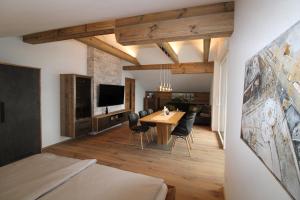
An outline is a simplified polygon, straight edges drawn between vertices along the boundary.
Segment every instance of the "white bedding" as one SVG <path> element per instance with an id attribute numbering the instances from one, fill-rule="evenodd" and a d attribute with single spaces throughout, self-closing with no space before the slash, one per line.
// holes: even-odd
<path id="1" fill-rule="evenodd" d="M 93 200 L 131 200 L 135 199 L 144 200 L 165 200 L 167 192 L 167 187 L 162 179 L 152 177 L 125 171 L 102 165 L 95 164 L 96 160 L 80 160 L 63 157 L 50 154 L 39 154 L 0 168 L 0 199 L 5 199 L 9 200 L 20 199 L 33 200 L 37 199 L 48 200 L 58 200 L 62 199 L 66 200 L 70 199 L 74 200 L 78 199 Z"/>
<path id="2" fill-rule="evenodd" d="M 163 200 L 166 196 L 167 190 L 163 180 L 156 178 L 117 169 L 102 165 L 95 164 L 91 166 L 58 188 L 50 192 L 41 198 L 41 200 L 66 200 L 64 199 L 81 200 L 83 199 L 88 200 L 132 200 L 136 199 L 141 200 Z"/>
<path id="3" fill-rule="evenodd" d="M 34 200 L 57 187 L 89 166 L 97 162 L 94 160 L 80 160 L 58 156 L 51 154 L 39 154 L 35 155 L 0 168 L 0 199 L 11 200 Z"/>
<path id="4" fill-rule="evenodd" d="M 165 200 L 168 192 L 168 188 L 166 184 L 164 183 L 161 188 L 158 194 L 157 195 L 155 200 Z"/>

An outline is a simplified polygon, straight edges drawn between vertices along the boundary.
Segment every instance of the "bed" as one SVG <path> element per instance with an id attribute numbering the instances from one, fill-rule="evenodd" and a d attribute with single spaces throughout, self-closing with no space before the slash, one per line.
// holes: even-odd
<path id="1" fill-rule="evenodd" d="M 47 153 L 37 154 L 2 167 L 0 167 L 0 199 L 11 200 L 17 200 L 21 199 L 28 200 L 33 200 L 37 199 L 46 200 L 65 200 L 70 199 L 75 200 L 79 199 L 92 200 L 130 200 L 134 199 L 145 200 L 157 200 L 174 199 L 175 188 L 171 186 L 167 186 L 163 179 L 148 176 L 97 164 L 95 159 L 85 160 L 81 160 L 59 156 Z"/>

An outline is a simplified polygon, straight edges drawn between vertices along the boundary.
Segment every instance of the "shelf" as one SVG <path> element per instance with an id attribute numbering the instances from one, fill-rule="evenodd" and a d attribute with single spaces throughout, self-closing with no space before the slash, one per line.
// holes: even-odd
<path id="1" fill-rule="evenodd" d="M 113 112 L 107 114 L 103 114 L 94 116 L 93 120 L 94 124 L 93 130 L 97 132 L 101 132 L 114 126 L 122 123 L 127 121 L 128 119 L 128 114 L 130 111 L 131 110 L 127 110 L 123 109 L 125 110 L 121 110 Z"/>

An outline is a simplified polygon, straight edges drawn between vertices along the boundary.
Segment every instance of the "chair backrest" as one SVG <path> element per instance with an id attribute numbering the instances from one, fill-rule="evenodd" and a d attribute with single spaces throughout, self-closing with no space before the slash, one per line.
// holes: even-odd
<path id="1" fill-rule="evenodd" d="M 153 113 L 153 109 L 148 109 L 147 111 L 149 115 Z"/>
<path id="2" fill-rule="evenodd" d="M 129 113 L 128 115 L 129 125 L 130 129 L 131 129 L 137 126 L 139 118 L 139 116 L 135 113 Z"/>
<path id="3" fill-rule="evenodd" d="M 148 115 L 148 112 L 144 110 L 140 111 L 139 110 L 139 114 L 140 118 L 144 117 Z"/>
<path id="4" fill-rule="evenodd" d="M 174 129 L 177 129 L 177 132 L 180 132 L 182 136 L 183 135 L 189 135 L 187 134 L 191 133 L 192 128 L 194 123 L 194 119 L 196 115 L 196 113 L 192 112 L 190 113 L 186 113 L 186 114 L 183 118 L 179 123 L 179 125 Z"/>
<path id="5" fill-rule="evenodd" d="M 196 118 L 197 112 L 191 111 L 187 113 L 186 117 L 193 118 L 193 125 L 194 123 Z"/>
<path id="6" fill-rule="evenodd" d="M 198 106 L 194 105 L 189 105 L 188 108 L 188 112 L 196 112 L 196 113 L 200 111 L 198 110 L 200 110 Z"/>
<path id="7" fill-rule="evenodd" d="M 195 121 L 196 115 L 198 113 L 194 112 L 190 112 L 186 114 L 185 119 L 186 126 L 188 133 L 190 133 L 193 127 L 193 125 Z"/>

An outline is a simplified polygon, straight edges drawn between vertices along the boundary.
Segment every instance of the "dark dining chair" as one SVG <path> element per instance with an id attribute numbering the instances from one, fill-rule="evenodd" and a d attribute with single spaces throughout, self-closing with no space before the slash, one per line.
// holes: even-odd
<path id="1" fill-rule="evenodd" d="M 138 134 L 140 135 L 140 139 L 141 149 L 143 150 L 144 147 L 143 142 L 143 133 L 146 137 L 148 142 L 149 142 L 149 139 L 147 134 L 146 134 L 149 129 L 149 127 L 148 126 L 138 125 L 139 117 L 136 113 L 129 113 L 128 116 L 129 123 L 129 127 L 132 131 L 132 135 L 131 133 L 130 136 L 129 140 L 131 144 L 131 137 L 136 134 Z"/>
<path id="2" fill-rule="evenodd" d="M 154 112 L 153 109 L 149 108 L 147 111 L 149 115 L 153 113 Z"/>
<path id="3" fill-rule="evenodd" d="M 195 114 L 193 121 L 193 125 L 196 119 L 197 113 L 199 110 L 197 107 L 198 106 L 190 106 L 189 109 L 188 113 L 195 113 Z M 193 143 L 194 141 L 194 131 L 193 126 L 191 132 L 190 137 Z"/>
<path id="4" fill-rule="evenodd" d="M 193 116 L 192 124 L 194 124 L 196 119 L 197 112 L 194 111 L 196 110 L 192 110 L 188 111 L 180 121 L 180 122 L 185 120 L 187 116 L 188 117 Z M 192 143 L 194 143 L 194 132 L 193 125 L 190 133 L 189 136 L 190 140 L 191 138 Z"/>
<path id="5" fill-rule="evenodd" d="M 139 112 L 139 117 L 142 118 L 148 115 L 148 112 L 144 110 L 140 111 Z M 141 122 L 142 126 L 144 124 L 146 127 L 147 125 L 147 123 L 143 122 Z"/>
<path id="6" fill-rule="evenodd" d="M 181 138 L 185 140 L 189 154 L 190 157 L 191 155 L 191 145 L 189 141 L 189 137 L 192 131 L 192 129 L 194 122 L 196 114 L 197 113 L 191 112 L 189 113 L 187 113 L 184 117 L 171 133 L 172 137 L 174 137 L 171 149 L 171 153 L 172 152 L 174 147 L 175 147 L 176 140 L 179 138 Z"/>
<path id="7" fill-rule="evenodd" d="M 156 123 L 146 122 L 141 122 L 141 125 L 148 126 L 150 129 L 151 127 L 152 132 L 151 135 L 151 139 L 153 142 L 153 133 L 155 133 L 155 131 Z M 147 111 L 145 110 L 139 111 L 139 115 L 141 119 L 142 118 L 152 113 L 150 113 L 152 111 L 153 114 L 153 110 L 151 108 L 149 113 L 149 109 Z"/>
<path id="8" fill-rule="evenodd" d="M 192 126 L 190 135 L 189 135 L 192 142 L 193 144 L 194 142 L 194 130 L 193 126 Z M 192 124 L 194 125 L 197 113 L 193 111 L 191 112 L 190 112 L 193 116 Z"/>

